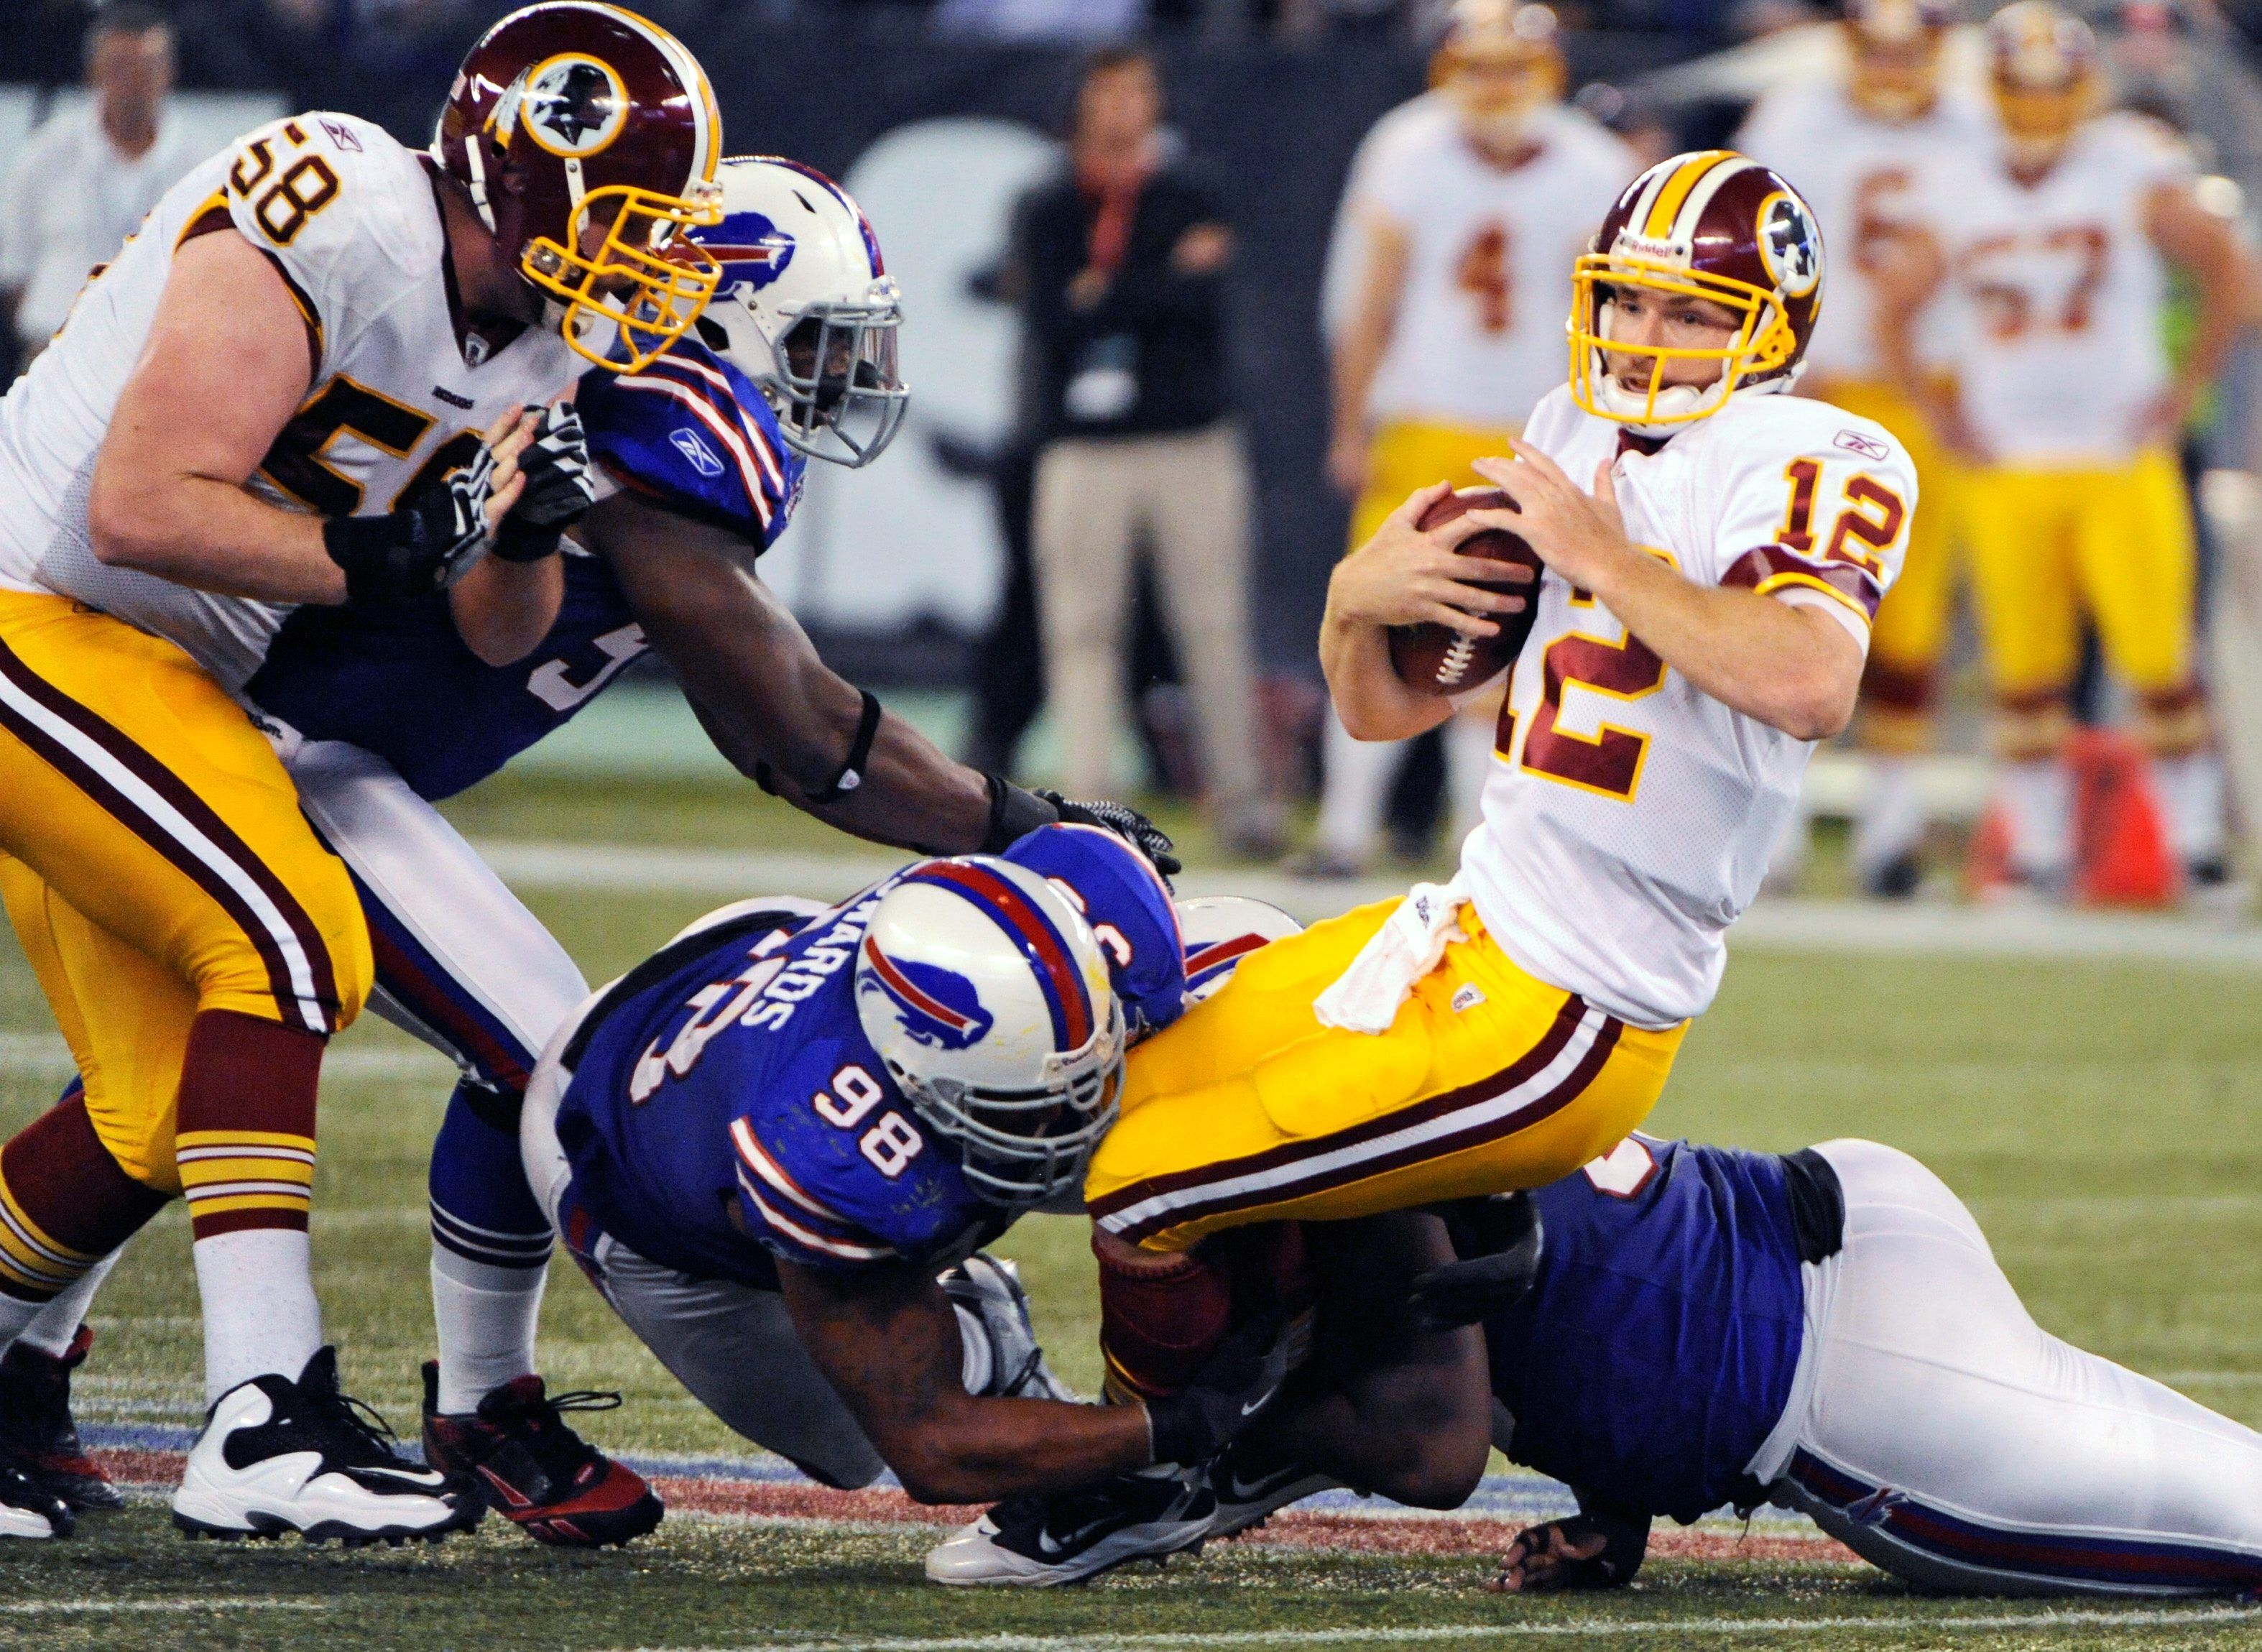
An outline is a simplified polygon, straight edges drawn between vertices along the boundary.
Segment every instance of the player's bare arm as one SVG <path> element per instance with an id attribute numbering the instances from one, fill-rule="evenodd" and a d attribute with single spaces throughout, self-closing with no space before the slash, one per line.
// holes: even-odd
<path id="1" fill-rule="evenodd" d="M 873 840 L 940 854 L 980 848 L 989 833 L 991 799 L 983 776 L 954 761 L 899 718 L 883 714 L 858 786 L 824 804 L 810 800 L 832 786 L 857 734 L 864 704 L 859 690 L 824 664 L 799 623 L 752 570 L 753 548 L 733 534 L 659 510 L 628 494 L 617 494 L 592 511 L 582 533 L 610 562 L 633 610 L 652 642 L 681 675 L 691 702 L 717 747 L 749 777 L 762 776 L 786 799 L 838 826 Z"/>
<path id="2" fill-rule="evenodd" d="M 2193 283 L 2196 302 L 2194 323 L 2181 367 L 2173 380 L 2143 414 L 2139 438 L 2150 442 L 2172 442 L 2215 379 L 2233 342 L 2255 321 L 2258 287 L 2252 259 L 2239 242 L 2230 222 L 2205 208 L 2188 184 L 2178 184 L 2158 186 L 2145 204 L 2145 231 L 2158 252 Z"/>
<path id="3" fill-rule="evenodd" d="M 1330 480 L 1344 495 L 1355 499 L 1366 484 L 1369 440 L 1367 413 L 1371 388 L 1393 335 L 1405 285 L 1410 250 L 1410 237 L 1395 221 L 1368 207 L 1359 213 L 1359 225 L 1367 251 L 1357 304 L 1335 342 L 1332 362 L 1334 429 L 1327 460 Z"/>
<path id="4" fill-rule="evenodd" d="M 1408 1212 L 1350 1222 L 1308 1224 L 1303 1236 L 1314 1275 L 1322 1284 L 1314 1358 L 1293 1390 L 1250 1434 L 1251 1447 L 1270 1456 L 1298 1461 L 1361 1491 L 1421 1508 L 1457 1509 L 1474 1492 L 1491 1446 L 1491 1398 L 1485 1345 L 1477 1328 L 1433 1331 L 1418 1323 L 1409 1302 L 1409 1286 L 1422 1273 L 1457 1260 L 1443 1223 L 1432 1214 Z"/>
<path id="5" fill-rule="evenodd" d="M 1471 511 L 1464 520 L 1522 533 L 1539 556 L 1570 584 L 1592 594 L 1667 663 L 1708 695 L 1795 738 L 1812 740 L 1833 737 L 1851 721 L 1864 661 L 1861 646 L 1829 616 L 1747 591 L 1696 584 L 1625 538 L 1607 465 L 1597 469 L 1591 494 L 1581 488 L 1540 450 L 1515 440 L 1518 463 L 1480 458 L 1475 467 L 1518 498 L 1522 511 Z"/>
<path id="6" fill-rule="evenodd" d="M 1146 1467 L 1153 1459 L 1147 1413 L 1142 1406 L 1072 1406 L 1048 1401 L 976 1397 L 962 1387 L 959 1331 L 950 1305 L 928 1270 L 911 1266 L 861 1269 L 852 1275 L 827 1275 L 781 1260 L 777 1267 L 784 1299 L 803 1344 L 911 1497 L 923 1503 L 963 1503 L 1070 1487 Z"/>
<path id="7" fill-rule="evenodd" d="M 1462 556 L 1453 548 L 1479 530 L 1476 512 L 1424 532 L 1416 525 L 1430 505 L 1452 490 L 1443 481 L 1416 493 L 1387 519 L 1367 543 L 1338 563 L 1331 574 L 1320 638 L 1320 656 L 1336 713 L 1354 739 L 1394 741 L 1444 723 L 1453 711 L 1450 701 L 1408 688 L 1391 667 L 1387 638 L 1390 627 L 1432 621 L 1472 637 L 1492 637 L 1499 625 L 1485 615 L 1520 612 L 1529 598 L 1489 588 L 1476 580 L 1512 581 L 1524 573 L 1476 558 Z"/>

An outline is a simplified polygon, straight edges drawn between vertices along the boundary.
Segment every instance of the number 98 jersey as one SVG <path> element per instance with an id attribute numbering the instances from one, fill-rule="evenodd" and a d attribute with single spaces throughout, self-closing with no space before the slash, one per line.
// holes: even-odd
<path id="1" fill-rule="evenodd" d="M 115 261 L 89 283 L 56 340 L 0 405 L 0 584 L 69 595 L 176 643 L 232 692 L 253 675 L 288 607 L 211 595 L 95 560 L 87 528 L 88 480 L 120 393 L 140 358 L 178 247 L 205 233 L 239 233 L 270 261 L 296 305 L 312 368 L 310 390 L 251 478 L 252 489 L 272 502 L 328 517 L 385 513 L 471 458 L 479 433 L 510 407 L 543 404 L 564 393 L 581 365 L 554 327 L 537 323 L 502 337 L 463 329 L 433 173 L 426 159 L 357 117 L 317 112 L 272 122 L 198 167 L 165 195 Z"/>
<path id="2" fill-rule="evenodd" d="M 1711 1001 L 1725 961 L 1725 931 L 1755 896 L 1774 846 L 1792 815 L 1812 745 L 1731 709 L 1669 668 L 1603 606 L 1550 572 L 1540 581 L 1537 621 L 1513 670 L 1482 801 L 1482 823 L 1465 844 L 1462 877 L 1491 935 L 1524 970 L 1634 1025 L 1660 1029 L 1701 1013 Z M 1627 537 L 1696 584 L 1740 588 L 1827 614 L 1866 650 L 1870 621 L 1902 564 L 1918 482 L 1906 452 L 1884 428 L 1822 402 L 1784 394 L 1742 393 L 1648 453 L 1621 443 L 1621 427 L 1579 411 L 1561 387 L 1537 408 L 1525 434 L 1583 488 L 1609 460 Z"/>

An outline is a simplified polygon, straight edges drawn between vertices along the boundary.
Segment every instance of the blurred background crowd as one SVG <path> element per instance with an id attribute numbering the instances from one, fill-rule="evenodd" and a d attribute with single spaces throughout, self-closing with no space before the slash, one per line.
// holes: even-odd
<path id="1" fill-rule="evenodd" d="M 1562 376 L 1561 307 L 1534 321 L 1617 186 L 1649 160 L 1752 131 L 1754 105 L 1850 83 L 1859 32 L 1815 0 L 1567 0 L 1552 11 L 1451 0 L 642 0 L 710 69 L 733 150 L 786 153 L 840 177 L 865 206 L 905 292 L 904 371 L 916 393 L 904 439 L 869 473 L 813 477 L 803 518 L 762 567 L 843 672 L 889 696 L 930 696 L 969 761 L 1099 793 L 1130 789 L 1200 801 L 1222 851 L 1329 876 L 1434 857 L 1469 813 L 1493 738 L 1483 710 L 1402 749 L 1353 747 L 1328 717 L 1313 644 L 1330 565 L 1393 494 L 1459 470 L 1523 419 L 1534 393 L 1495 379 L 1435 395 L 1404 384 L 1409 338 L 1452 359 L 1454 326 L 1522 339 L 1541 387 Z M 2018 808 L 2002 777 L 2034 754 L 2006 739 L 1952 544 L 1937 552 L 1946 615 L 1913 733 L 1890 682 L 1857 732 L 1814 766 L 1810 814 L 1777 863 L 1782 887 L 1893 897 L 1987 888 L 2163 905 L 2194 897 L 2241 911 L 2239 824 L 2262 819 L 2262 588 L 2252 293 L 2223 288 L 2230 338 L 2218 380 L 2169 436 L 2197 528 L 2191 605 L 2193 703 L 2172 751 L 2145 733 L 2158 706 L 2115 676 L 2116 653 L 2087 633 L 2067 710 L 2104 743 L 2052 746 L 2071 825 L 2058 862 L 2019 876 Z M 0 47 L 0 383 L 32 359 L 78 290 L 176 177 L 238 133 L 286 109 L 345 108 L 423 142 L 454 66 L 501 0 L 15 0 Z M 2141 113 L 2186 160 L 2193 198 L 2250 246 L 2262 180 L 2262 0 L 2128 0 L 2074 8 L 2095 28 L 2104 101 Z M 1418 117 L 1504 176 L 1539 133 L 1584 226 L 1566 239 L 1560 204 L 1507 205 L 1425 275 L 1426 232 L 1463 207 L 1423 195 L 1459 162 L 1418 160 Z M 1862 16 L 1913 15 L 1939 79 L 1984 105 L 1985 0 L 1956 18 L 1915 0 L 1855 4 Z M 2230 832 L 2180 838 L 2157 792 L 2173 761 L 2202 749 L 2214 781 L 2177 781 Z M 2158 323 L 2168 345 L 2208 322 L 2206 271 L 2175 267 Z M 1843 287 L 1851 231 L 1817 200 Z M 1513 123 L 1487 134 L 1486 97 L 1517 105 Z M 1516 262 L 1536 255 L 1564 272 L 1534 283 Z M 1796 153 L 1761 155 L 1806 188 Z M 1460 307 L 1431 327 L 1423 306 Z"/>

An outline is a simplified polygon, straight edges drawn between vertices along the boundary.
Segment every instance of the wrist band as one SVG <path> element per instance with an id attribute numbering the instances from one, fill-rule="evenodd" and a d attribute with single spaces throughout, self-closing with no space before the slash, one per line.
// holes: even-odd
<path id="1" fill-rule="evenodd" d="M 563 530 L 561 526 L 532 523 L 515 516 L 508 516 L 496 530 L 491 542 L 491 552 L 500 560 L 515 563 L 532 563 L 558 552 Z"/>
<path id="2" fill-rule="evenodd" d="M 880 701 L 868 690 L 861 690 L 862 711 L 858 728 L 846 761 L 826 789 L 808 795 L 808 802 L 821 806 L 832 804 L 859 787 L 882 718 L 882 710 Z"/>
<path id="3" fill-rule="evenodd" d="M 999 855 L 1022 836 L 1041 826 L 1055 823 L 1061 818 L 1058 809 L 1040 796 L 1013 784 L 1000 776 L 993 774 L 983 776 L 990 791 L 989 821 L 981 853 Z"/>

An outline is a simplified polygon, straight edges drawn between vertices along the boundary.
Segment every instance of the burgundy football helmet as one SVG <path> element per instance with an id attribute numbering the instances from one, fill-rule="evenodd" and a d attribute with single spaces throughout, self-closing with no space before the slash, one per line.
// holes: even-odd
<path id="1" fill-rule="evenodd" d="M 591 0 L 542 0 L 496 22 L 465 57 L 440 118 L 431 150 L 441 167 L 465 187 L 482 220 L 531 283 L 563 307 L 560 325 L 569 345 L 591 360 L 632 370 L 646 364 L 691 326 L 718 284 L 720 266 L 678 232 L 720 218 L 715 170 L 722 152 L 721 124 L 707 76 L 688 50 L 665 30 L 630 11 Z"/>
<path id="2" fill-rule="evenodd" d="M 1780 174 L 1731 150 L 1710 150 L 1681 155 L 1651 167 L 1620 193 L 1588 252 L 1574 262 L 1570 380 L 1574 400 L 1583 410 L 1652 435 L 1709 416 L 1738 392 L 1786 391 L 1797 377 L 1822 301 L 1824 245 L 1812 210 Z M 1725 346 L 1617 343 L 1610 340 L 1612 295 L 1629 289 L 1722 306 L 1736 317 L 1736 328 Z M 1664 383 L 1669 362 L 1705 360 L 1721 364 L 1717 379 L 1701 386 Z M 1610 372 L 1605 356 L 1647 362 L 1646 383 L 1628 384 Z"/>

